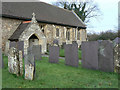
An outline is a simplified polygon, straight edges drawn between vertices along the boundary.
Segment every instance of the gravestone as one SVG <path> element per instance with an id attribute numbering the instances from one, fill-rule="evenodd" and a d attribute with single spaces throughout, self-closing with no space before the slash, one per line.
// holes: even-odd
<path id="1" fill-rule="evenodd" d="M 10 48 L 13 47 L 17 48 L 18 50 L 22 51 L 22 55 L 24 58 L 24 41 L 20 41 L 16 42 L 15 41 L 11 41 L 10 44 Z"/>
<path id="2" fill-rule="evenodd" d="M 58 63 L 59 61 L 59 47 L 57 46 L 49 46 L 49 62 L 52 63 Z"/>
<path id="3" fill-rule="evenodd" d="M 19 58 L 20 70 L 20 76 L 24 75 L 23 74 L 23 60 L 22 51 L 19 51 Z"/>
<path id="4" fill-rule="evenodd" d="M 116 44 L 114 47 L 114 71 L 120 73 L 120 58 L 119 60 L 120 54 L 119 55 L 120 47 L 119 49 L 120 45 L 120 44 Z"/>
<path id="5" fill-rule="evenodd" d="M 41 45 L 33 45 L 32 50 L 35 60 L 41 60 Z"/>
<path id="6" fill-rule="evenodd" d="M 16 48 L 17 44 L 15 41 L 10 41 L 10 49 L 12 47 Z"/>
<path id="7" fill-rule="evenodd" d="M 11 48 L 10 49 L 8 53 L 8 68 L 9 72 L 17 75 L 18 76 L 20 71 L 19 66 L 20 66 L 19 63 L 19 57 L 18 59 L 19 54 L 17 49 L 13 47 Z"/>
<path id="8" fill-rule="evenodd" d="M 18 50 L 22 51 L 22 57 L 24 57 L 24 41 L 19 41 L 18 40 L 17 45 Z"/>
<path id="9" fill-rule="evenodd" d="M 111 41 L 104 40 L 104 41 L 99 42 L 99 50 L 98 55 L 99 61 L 98 59 L 99 66 L 99 70 L 107 72 L 113 72 L 114 70 L 114 66 L 113 53 L 113 43 L 109 42 Z"/>
<path id="10" fill-rule="evenodd" d="M 65 64 L 68 65 L 76 67 L 78 67 L 79 63 L 78 52 L 78 44 L 76 43 L 72 43 L 74 44 L 66 44 L 64 48 L 65 48 Z"/>
<path id="11" fill-rule="evenodd" d="M 3 53 L 7 56 L 8 56 L 9 46 L 9 41 L 6 41 L 5 48 L 5 53 Z"/>
<path id="12" fill-rule="evenodd" d="M 90 69 L 98 70 L 98 53 L 99 45 L 97 41 L 91 41 L 89 42 L 82 42 L 81 46 L 82 54 L 82 59 L 81 64 L 82 62 L 82 67 Z"/>
<path id="13" fill-rule="evenodd" d="M 32 52 L 32 47 L 28 47 L 27 50 L 27 56 L 26 54 L 24 58 L 25 58 L 24 62 L 25 60 L 25 79 L 29 80 L 33 80 L 35 76 L 35 63 L 34 56 Z"/>

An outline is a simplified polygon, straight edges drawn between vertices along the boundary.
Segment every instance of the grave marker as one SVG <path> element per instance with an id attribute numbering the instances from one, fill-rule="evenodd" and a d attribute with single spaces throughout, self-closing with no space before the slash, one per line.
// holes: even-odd
<path id="1" fill-rule="evenodd" d="M 52 63 L 58 63 L 59 61 L 59 47 L 57 46 L 49 46 L 49 62 Z"/>
<path id="2" fill-rule="evenodd" d="M 78 44 L 74 42 L 73 44 L 68 44 L 64 45 L 65 51 L 65 64 L 68 65 L 76 67 L 78 67 L 79 63 L 78 52 Z"/>

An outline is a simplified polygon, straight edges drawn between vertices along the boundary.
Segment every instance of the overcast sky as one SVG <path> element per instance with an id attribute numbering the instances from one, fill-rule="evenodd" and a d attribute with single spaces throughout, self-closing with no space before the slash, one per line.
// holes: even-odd
<path id="1" fill-rule="evenodd" d="M 98 5 L 98 6 L 100 9 L 102 15 L 99 17 L 92 19 L 91 18 L 91 23 L 90 21 L 87 25 L 88 28 L 87 29 L 88 32 L 95 32 L 100 33 L 98 32 L 110 30 L 117 31 L 118 25 L 118 3 L 120 0 L 94 0 Z M 45 2 L 50 3 L 54 1 L 54 2 L 58 0 L 39 0 Z"/>

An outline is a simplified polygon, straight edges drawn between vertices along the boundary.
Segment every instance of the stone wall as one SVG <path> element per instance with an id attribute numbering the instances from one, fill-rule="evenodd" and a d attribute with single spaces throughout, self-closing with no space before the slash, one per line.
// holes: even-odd
<path id="1" fill-rule="evenodd" d="M 84 29 L 80 29 L 79 32 L 77 28 L 76 28 L 68 27 L 61 26 L 50 24 L 44 24 L 44 34 L 46 38 L 47 42 L 47 44 L 52 44 L 54 39 L 58 39 L 59 43 L 59 45 L 62 45 L 63 42 L 66 42 L 66 44 L 71 44 L 73 40 L 74 41 L 77 41 L 79 47 L 81 45 L 81 41 L 86 41 L 87 36 L 86 34 L 86 30 Z M 8 39 L 13 33 L 15 31 L 22 21 L 22 20 L 11 19 L 7 18 L 2 18 L 2 31 L 3 29 L 2 35 L 3 33 L 2 37 L 3 43 L 2 42 L 3 51 L 5 50 L 5 46 L 7 45 L 5 45 L 8 40 Z M 66 32 L 68 29 L 69 28 L 70 32 L 70 40 L 67 40 L 66 36 Z M 56 28 L 59 28 L 59 37 L 56 36 Z M 80 32 L 80 40 L 77 40 L 77 35 L 78 37 L 77 33 Z M 39 23 L 40 28 L 41 26 L 42 24 L 43 26 L 43 23 Z M 28 41 L 24 41 L 27 43 L 28 43 Z M 1 21 L 1 17 L 0 19 Z"/>
<path id="2" fill-rule="evenodd" d="M 0 24 L 2 24 L 2 40 L 3 40 L 2 42 L 2 46 L 3 52 L 5 50 L 5 46 L 7 45 L 5 45 L 9 38 L 17 28 L 20 24 L 21 22 L 21 20 L 12 19 L 6 18 L 0 18 L 1 21 L 2 19 L 2 23 L 1 22 Z"/>

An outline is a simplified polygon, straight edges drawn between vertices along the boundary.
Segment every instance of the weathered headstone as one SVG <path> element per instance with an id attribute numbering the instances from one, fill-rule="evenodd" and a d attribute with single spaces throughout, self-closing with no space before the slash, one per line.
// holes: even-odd
<path id="1" fill-rule="evenodd" d="M 82 62 L 82 67 L 90 69 L 98 70 L 98 53 L 99 45 L 97 41 L 91 41 L 89 42 L 82 42 L 81 48 L 82 52 L 82 59 L 81 64 Z"/>
<path id="2" fill-rule="evenodd" d="M 16 48 L 17 44 L 15 41 L 10 41 L 10 45 L 9 48 L 13 47 Z"/>
<path id="3" fill-rule="evenodd" d="M 5 53 L 3 53 L 7 56 L 8 56 L 9 46 L 9 41 L 6 41 L 5 48 Z"/>
<path id="4" fill-rule="evenodd" d="M 22 57 L 24 57 L 24 41 L 19 41 L 18 40 L 17 45 L 18 50 L 22 51 Z"/>
<path id="5" fill-rule="evenodd" d="M 53 39 L 53 43 L 54 47 L 56 44 L 58 47 L 59 43 L 59 42 L 56 38 L 54 41 Z"/>
<path id="6" fill-rule="evenodd" d="M 9 72 L 17 75 L 18 77 L 19 73 L 19 69 L 20 71 L 19 66 L 19 59 L 18 58 L 19 54 L 17 49 L 13 47 L 11 48 L 10 49 L 8 53 L 8 68 Z"/>
<path id="7" fill-rule="evenodd" d="M 99 66 L 99 70 L 107 72 L 113 72 L 114 70 L 114 66 L 113 53 L 113 43 L 109 42 L 111 41 L 104 40 L 104 41 L 99 42 L 99 51 L 98 55 L 99 61 L 98 59 Z"/>
<path id="8" fill-rule="evenodd" d="M 21 51 L 22 51 L 23 56 L 24 58 L 24 41 L 20 41 L 14 42 L 16 41 L 11 41 L 10 44 L 10 49 L 12 47 L 16 48 Z"/>
<path id="9" fill-rule="evenodd" d="M 34 55 L 32 53 L 32 47 L 28 47 L 27 50 L 27 56 L 26 54 L 24 58 L 25 64 L 25 79 L 29 80 L 33 80 L 35 75 L 35 64 Z"/>
<path id="10" fill-rule="evenodd" d="M 58 63 L 59 61 L 59 47 L 57 46 L 49 46 L 49 62 L 52 63 Z"/>
<path id="11" fill-rule="evenodd" d="M 20 74 L 22 77 L 23 73 L 23 60 L 22 51 L 19 51 L 19 58 L 20 70 Z"/>
<path id="12" fill-rule="evenodd" d="M 79 63 L 78 52 L 78 44 L 76 43 L 72 43 L 74 44 L 66 44 L 64 48 L 65 48 L 65 64 L 68 65 L 76 67 L 78 67 Z"/>
<path id="13" fill-rule="evenodd" d="M 120 73 L 120 61 L 119 56 L 120 58 L 119 50 L 120 52 L 120 44 L 116 44 L 114 47 L 114 71 Z"/>
<path id="14" fill-rule="evenodd" d="M 34 56 L 35 60 L 41 60 L 41 45 L 33 45 L 32 50 L 32 52 Z"/>

